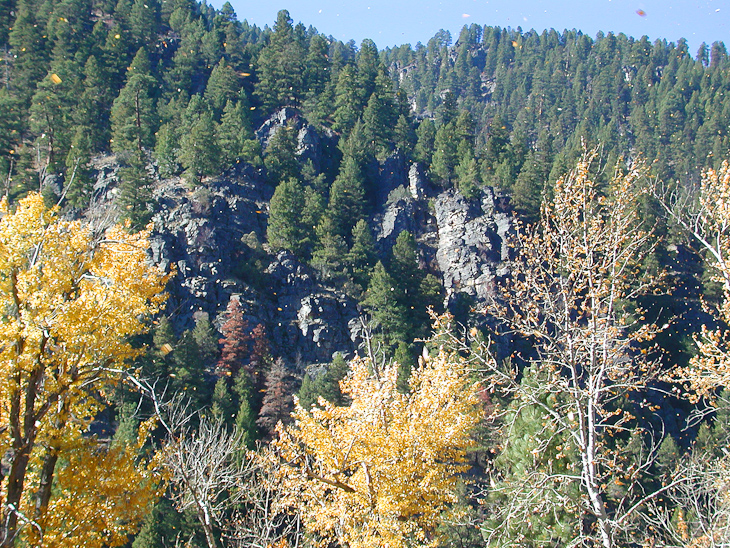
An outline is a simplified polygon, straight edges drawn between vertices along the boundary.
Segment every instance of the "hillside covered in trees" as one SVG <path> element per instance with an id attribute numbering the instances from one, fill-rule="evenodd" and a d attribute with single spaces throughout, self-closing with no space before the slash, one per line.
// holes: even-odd
<path id="1" fill-rule="evenodd" d="M 0 220 L 0 452 L 1 546 L 394 546 L 722 546 L 730 539 L 727 387 L 730 278 L 727 203 L 730 181 L 730 60 L 722 42 L 689 53 L 686 44 L 612 35 L 465 26 L 456 40 L 443 30 L 424 44 L 379 50 L 373 41 L 343 43 L 280 14 L 271 29 L 250 25 L 226 3 L 220 11 L 192 0 L 0 0 L 0 176 L 4 198 Z"/>

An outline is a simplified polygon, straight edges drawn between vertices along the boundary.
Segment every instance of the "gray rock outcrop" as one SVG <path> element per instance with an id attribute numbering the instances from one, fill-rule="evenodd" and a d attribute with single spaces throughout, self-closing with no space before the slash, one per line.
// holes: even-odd
<path id="1" fill-rule="evenodd" d="M 401 175 L 401 186 L 395 186 L 392 182 L 386 187 L 391 189 L 373 220 L 373 230 L 381 252 L 388 253 L 401 231 L 407 230 L 415 236 L 418 243 L 423 267 L 441 277 L 447 296 L 447 306 L 458 293 L 463 293 L 480 302 L 490 297 L 493 292 L 495 280 L 507 273 L 506 261 L 510 258 L 506 241 L 511 229 L 511 217 L 506 197 L 497 193 L 491 188 L 484 188 L 477 199 L 468 199 L 453 189 L 444 190 L 430 185 L 417 164 L 412 164 L 406 174 Z"/>
<path id="2" fill-rule="evenodd" d="M 442 276 L 448 299 L 455 293 L 463 292 L 482 302 L 493 294 L 495 277 L 505 274 L 504 261 L 508 260 L 507 234 L 510 229 L 510 218 L 499 198 L 490 187 L 482 191 L 481 201 L 468 200 L 452 189 L 438 195 L 434 202 L 434 213 L 438 227 L 438 245 L 436 257 Z"/>

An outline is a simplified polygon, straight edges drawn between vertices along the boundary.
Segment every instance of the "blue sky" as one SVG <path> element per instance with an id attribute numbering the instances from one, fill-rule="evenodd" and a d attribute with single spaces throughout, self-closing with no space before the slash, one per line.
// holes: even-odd
<path id="1" fill-rule="evenodd" d="M 593 37 L 598 31 L 622 33 L 639 38 L 645 34 L 652 40 L 663 38 L 675 42 L 681 37 L 686 38 L 693 55 L 702 42 L 724 41 L 730 48 L 730 0 L 450 0 L 358 0 L 351 2 L 339 0 L 230 0 L 240 20 L 246 20 L 259 26 L 272 26 L 280 9 L 288 9 L 294 21 L 314 26 L 319 32 L 346 41 L 353 38 L 358 44 L 365 38 L 373 39 L 379 49 L 406 43 L 413 45 L 420 41 L 424 44 L 440 29 L 450 30 L 455 40 L 464 23 L 541 30 L 548 28 L 560 30 L 576 28 Z M 209 0 L 218 9 L 225 0 Z"/>

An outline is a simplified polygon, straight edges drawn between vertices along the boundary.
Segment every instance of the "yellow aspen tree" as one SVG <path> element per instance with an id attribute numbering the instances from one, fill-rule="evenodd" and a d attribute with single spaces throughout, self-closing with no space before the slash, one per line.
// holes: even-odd
<path id="1" fill-rule="evenodd" d="M 101 467 L 101 448 L 84 458 L 78 458 L 82 436 L 97 413 L 105 406 L 105 394 L 119 379 L 119 370 L 142 351 L 131 345 L 130 338 L 146 330 L 146 320 L 162 307 L 167 276 L 149 263 L 147 256 L 149 230 L 130 235 L 123 226 L 114 226 L 99 236 L 85 222 L 60 220 L 55 210 L 45 208 L 41 195 L 32 193 L 12 210 L 4 199 L 0 204 L 0 452 L 4 457 L 3 473 L 0 477 L 0 546 L 23 545 L 28 534 L 51 539 L 50 524 L 76 521 L 72 514 L 85 505 L 61 505 L 54 497 L 63 496 L 65 488 L 56 489 L 54 479 L 58 462 L 69 462 L 59 478 L 60 483 L 71 465 Z M 110 460 L 126 458 L 115 449 L 107 453 Z M 71 545 L 74 532 L 69 530 L 65 545 Z M 103 527 L 113 529 L 113 523 L 103 523 Z M 135 520 L 126 518 L 131 530 Z M 81 477 L 81 468 L 71 473 Z M 111 546 L 120 543 L 116 541 L 106 540 Z M 70 512 L 66 518 L 56 512 Z M 119 476 L 120 483 L 130 479 Z"/>
<path id="2" fill-rule="evenodd" d="M 289 484 L 289 503 L 299 508 L 306 528 L 323 539 L 323 544 L 333 541 L 351 548 L 394 548 L 436 545 L 433 533 L 441 511 L 454 501 L 458 474 L 466 470 L 466 450 L 471 444 L 469 433 L 481 417 L 475 385 L 462 358 L 442 352 L 425 358 L 411 376 L 409 394 L 403 394 L 397 390 L 397 364 L 392 363 L 381 368 L 369 360 L 358 358 L 351 362 L 349 375 L 340 383 L 342 394 L 351 401 L 350 406 L 337 406 L 321 398 L 318 405 L 308 410 L 296 405 L 294 426 L 278 426 L 279 438 L 276 443 L 285 461 L 282 470 Z"/>
<path id="3" fill-rule="evenodd" d="M 573 529 L 577 535 L 570 546 L 622 546 L 621 535 L 641 505 L 641 496 L 613 496 L 612 492 L 634 493 L 654 452 L 648 451 L 646 461 L 634 462 L 613 439 L 619 433 L 638 429 L 630 413 L 621 407 L 631 392 L 643 390 L 656 375 L 656 363 L 640 350 L 641 344 L 652 339 L 657 329 L 645 320 L 640 310 L 627 313 L 622 306 L 651 288 L 652 279 L 641 275 L 642 260 L 651 249 L 651 235 L 643 231 L 637 198 L 640 193 L 637 183 L 646 173 L 641 163 L 624 172 L 618 169 L 603 193 L 590 174 L 596 151 L 584 153 L 574 170 L 554 183 L 553 196 L 544 200 L 539 221 L 533 225 L 517 225 L 511 275 L 500 298 L 489 309 L 510 331 L 528 341 L 533 355 L 527 357 L 531 383 L 515 368 L 502 366 L 486 353 L 482 364 L 491 389 L 500 390 L 512 401 L 509 413 L 514 417 L 534 409 L 545 427 L 534 443 L 533 456 L 553 445 L 558 446 L 560 459 L 572 454 L 572 461 L 526 475 L 522 492 L 529 493 L 546 485 L 565 485 L 557 494 L 579 491 L 569 505 L 577 507 Z M 503 538 L 508 530 L 520 527 L 520 520 L 530 513 L 531 499 L 527 497 L 496 508 L 495 527 L 485 533 L 491 546 L 513 546 Z M 562 506 L 559 495 L 550 500 Z"/>
<path id="4" fill-rule="evenodd" d="M 119 443 L 106 448 L 95 440 L 78 436 L 73 443 L 67 443 L 62 453 L 65 462 L 57 467 L 54 480 L 55 495 L 50 499 L 48 508 L 41 520 L 36 522 L 43 529 L 39 531 L 33 523 L 28 525 L 26 536 L 31 544 L 40 548 L 75 548 L 79 546 L 90 548 L 102 548 L 126 545 L 129 541 L 129 535 L 135 532 L 162 492 L 159 454 L 146 463 L 140 463 L 138 455 L 147 437 L 147 428 L 143 425 L 136 443 Z"/>

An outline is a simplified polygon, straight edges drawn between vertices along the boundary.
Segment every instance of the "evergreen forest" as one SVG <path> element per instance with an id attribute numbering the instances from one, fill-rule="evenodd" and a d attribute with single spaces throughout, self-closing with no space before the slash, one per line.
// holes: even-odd
<path id="1" fill-rule="evenodd" d="M 424 43 L 381 49 L 371 40 L 343 42 L 295 21 L 282 9 L 270 28 L 250 24 L 226 2 L 220 10 L 194 0 L 0 0 L 0 547 L 416 547 L 718 547 L 730 544 L 730 60 L 721 41 L 688 52 L 687 43 L 605 34 L 468 25 L 456 37 L 443 30 Z"/>

